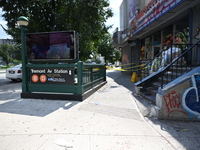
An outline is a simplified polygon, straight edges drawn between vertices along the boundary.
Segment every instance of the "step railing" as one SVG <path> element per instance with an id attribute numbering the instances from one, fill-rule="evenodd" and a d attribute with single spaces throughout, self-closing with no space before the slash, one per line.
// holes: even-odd
<path id="1" fill-rule="evenodd" d="M 178 77 L 189 71 L 193 69 L 194 67 L 199 66 L 200 58 L 199 59 L 200 52 L 197 51 L 200 50 L 200 41 L 199 41 L 194 44 L 173 44 L 171 45 L 167 48 L 162 51 L 158 54 L 151 60 L 142 67 L 139 72 L 140 81 L 147 77 L 154 72 L 156 72 L 160 71 L 159 76 L 156 78 L 161 78 L 161 88 L 166 84 L 172 81 Z"/>
<path id="2" fill-rule="evenodd" d="M 174 58 L 175 59 L 171 59 L 171 62 L 166 65 L 163 69 L 160 75 L 161 81 L 161 87 L 162 89 L 164 85 L 167 84 L 172 81 L 186 73 L 190 71 L 196 67 L 198 67 L 200 64 L 200 56 L 199 58 L 200 52 L 200 41 L 199 41 L 193 45 L 190 44 L 186 45 L 173 45 L 176 46 L 186 46 L 186 49 L 182 51 L 182 52 L 179 56 Z"/>

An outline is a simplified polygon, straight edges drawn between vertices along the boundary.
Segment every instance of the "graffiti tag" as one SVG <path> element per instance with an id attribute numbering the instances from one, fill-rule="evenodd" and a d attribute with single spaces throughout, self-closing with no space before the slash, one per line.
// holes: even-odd
<path id="1" fill-rule="evenodd" d="M 184 91 L 182 98 L 182 106 L 184 110 L 188 113 L 189 117 L 189 118 L 193 119 L 191 118 L 198 118 L 196 119 L 200 120 L 200 74 L 198 73 L 196 74 L 191 76 L 191 80 L 192 86 Z"/>
<path id="2" fill-rule="evenodd" d="M 166 107 L 168 112 L 168 117 L 169 117 L 171 113 L 176 111 L 177 113 L 177 111 L 186 114 L 184 115 L 188 115 L 183 111 L 181 110 L 182 106 L 181 105 L 181 94 L 176 92 L 177 91 L 172 91 L 167 94 L 163 96 L 163 98 L 165 102 Z"/>

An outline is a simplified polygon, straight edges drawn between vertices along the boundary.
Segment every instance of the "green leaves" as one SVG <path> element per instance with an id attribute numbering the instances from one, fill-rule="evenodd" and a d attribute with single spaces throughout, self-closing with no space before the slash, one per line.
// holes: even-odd
<path id="1" fill-rule="evenodd" d="M 9 63 L 13 60 L 13 56 L 15 53 L 15 49 L 13 45 L 5 44 L 1 44 L 0 47 L 0 58 L 1 56 L 3 60 L 8 66 L 8 62 Z"/>
<path id="2" fill-rule="evenodd" d="M 99 41 L 98 48 L 98 53 L 105 57 L 105 61 L 107 62 L 108 61 L 113 63 L 114 61 L 119 60 L 121 59 L 121 55 L 114 47 L 112 43 L 112 40 L 111 35 L 107 34 L 104 34 L 104 38 L 103 36 L 102 40 Z"/>
<path id="3" fill-rule="evenodd" d="M 20 16 L 25 16 L 29 18 L 28 33 L 42 32 L 61 31 L 65 31 L 74 30 L 79 34 L 80 40 L 79 38 L 81 56 L 82 60 L 86 60 L 92 52 L 97 50 L 97 47 L 95 47 L 99 41 L 104 37 L 103 35 L 108 33 L 108 29 L 111 28 L 105 25 L 105 23 L 108 18 L 114 16 L 110 8 L 109 9 L 109 4 L 108 0 L 31 0 L 27 1 L 21 0 L 0 0 L 0 6 L 4 12 L 3 16 L 7 22 L 8 29 L 6 32 L 14 38 L 18 42 L 20 42 L 20 33 L 19 29 L 16 25 L 17 18 Z"/>

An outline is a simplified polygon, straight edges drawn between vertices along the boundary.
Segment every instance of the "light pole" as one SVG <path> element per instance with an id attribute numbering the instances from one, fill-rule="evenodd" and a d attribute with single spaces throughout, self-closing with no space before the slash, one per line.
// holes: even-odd
<path id="1" fill-rule="evenodd" d="M 26 54 L 26 38 L 25 34 L 26 30 L 26 26 L 28 25 L 28 19 L 26 17 L 22 16 L 20 16 L 17 21 L 21 29 L 21 39 L 22 53 L 21 51 L 22 56 L 21 54 L 22 60 L 22 93 L 26 93 L 28 91 L 27 88 L 27 71 L 26 67 L 27 63 Z"/>

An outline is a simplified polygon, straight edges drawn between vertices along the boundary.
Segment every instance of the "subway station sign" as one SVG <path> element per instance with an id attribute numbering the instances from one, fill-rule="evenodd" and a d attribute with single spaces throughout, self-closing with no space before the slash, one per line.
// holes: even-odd
<path id="1" fill-rule="evenodd" d="M 62 84 L 73 85 L 74 83 L 74 72 L 73 68 L 41 68 L 31 68 L 30 71 L 31 78 L 31 83 L 34 84 Z"/>

